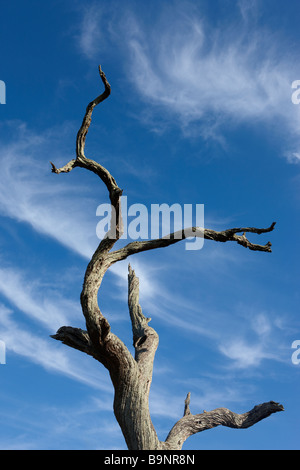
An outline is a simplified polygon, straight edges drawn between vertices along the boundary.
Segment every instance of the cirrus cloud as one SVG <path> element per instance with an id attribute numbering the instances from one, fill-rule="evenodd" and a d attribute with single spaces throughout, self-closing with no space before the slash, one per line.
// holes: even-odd
<path id="1" fill-rule="evenodd" d="M 291 103 L 291 83 L 300 76 L 300 70 L 297 59 L 283 38 L 255 21 L 257 6 L 256 2 L 246 3 L 242 1 L 237 3 L 236 14 L 222 23 L 212 23 L 202 12 L 201 6 L 190 4 L 190 8 L 182 8 L 180 3 L 160 9 L 160 14 L 154 14 L 150 23 L 140 15 L 138 19 L 132 10 L 119 8 L 118 13 L 111 14 L 110 21 L 103 22 L 102 18 L 94 16 L 92 30 L 105 31 L 106 45 L 117 49 L 128 79 L 141 99 L 148 105 L 140 119 L 157 132 L 168 124 L 180 126 L 185 136 L 201 135 L 205 139 L 213 139 L 224 145 L 224 131 L 243 125 L 262 127 L 275 138 L 278 134 L 282 141 L 282 154 L 290 164 L 298 161 L 300 138 L 300 108 Z M 90 13 L 95 7 L 94 3 L 90 9 L 86 8 L 83 16 L 79 41 L 82 50 L 88 59 L 99 54 L 93 41 L 89 47 L 84 39 L 90 35 L 89 23 Z"/>

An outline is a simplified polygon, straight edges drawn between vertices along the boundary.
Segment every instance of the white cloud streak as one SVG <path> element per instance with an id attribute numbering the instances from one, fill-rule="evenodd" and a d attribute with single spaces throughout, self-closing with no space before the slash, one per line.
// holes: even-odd
<path id="1" fill-rule="evenodd" d="M 60 293 L 53 290 L 50 292 L 41 285 L 38 280 L 30 281 L 27 278 L 33 274 L 25 273 L 19 270 L 10 268 L 0 268 L 0 293 L 6 297 L 11 303 L 30 318 L 41 324 L 50 330 L 55 332 L 60 326 L 68 324 L 70 318 L 76 318 L 76 314 L 80 314 L 79 307 L 74 301 L 61 297 Z"/>
<path id="2" fill-rule="evenodd" d="M 107 35 L 122 54 L 129 79 L 142 99 L 147 103 L 147 113 L 139 117 L 147 119 L 147 124 L 156 130 L 164 120 L 179 124 L 186 135 L 201 134 L 204 139 L 212 138 L 224 144 L 224 129 L 235 128 L 243 124 L 264 126 L 266 132 L 271 132 L 274 136 L 278 133 L 284 141 L 283 156 L 290 155 L 289 162 L 297 163 L 300 143 L 300 107 L 291 104 L 291 84 L 300 74 L 297 60 L 282 37 L 260 25 L 254 19 L 258 14 L 259 9 L 256 1 L 246 2 L 241 0 L 232 15 L 230 20 L 216 26 L 210 23 L 202 16 L 201 9 L 190 3 L 190 8 L 182 7 L 179 2 L 174 5 L 161 9 L 161 14 L 153 18 L 150 24 L 129 10 L 120 9 L 118 18 L 114 17 L 114 27 L 106 30 Z M 106 25 L 99 20 L 98 29 L 103 30 Z M 240 14 L 244 20 L 240 22 Z M 153 115 L 149 119 L 151 109 Z M 92 48 L 87 55 L 92 54 Z M 83 29 L 86 23 L 81 24 Z"/>
<path id="3" fill-rule="evenodd" d="M 298 132 L 299 124 L 299 115 L 297 108 L 291 106 L 291 81 L 296 74 L 294 65 L 283 59 L 279 60 L 274 50 L 273 37 L 256 33 L 249 40 L 246 32 L 233 35 L 226 31 L 222 32 L 205 28 L 198 18 L 189 18 L 180 25 L 178 21 L 170 27 L 163 28 L 158 38 L 151 38 L 151 47 L 149 47 L 149 37 L 145 35 L 143 39 L 133 38 L 128 42 L 132 53 L 131 76 L 140 94 L 147 100 L 178 116 L 185 129 L 197 120 L 204 135 L 209 135 L 211 127 L 216 132 L 216 125 L 223 125 L 226 120 L 235 125 L 244 122 L 255 123 L 258 118 L 261 122 L 272 123 L 276 119 L 280 119 L 292 133 Z M 262 53 L 262 43 L 267 50 L 267 54 Z"/>
<path id="4" fill-rule="evenodd" d="M 237 4 L 240 11 L 240 13 L 244 21 L 247 22 L 256 17 L 258 13 L 259 7 L 257 0 L 238 0 Z"/>
<path id="5" fill-rule="evenodd" d="M 104 368 L 89 357 L 75 351 L 57 343 L 46 334 L 37 333 L 38 328 L 34 328 L 28 324 L 25 326 L 20 320 L 20 315 L 0 303 L 0 339 L 5 342 L 6 352 L 6 366 L 9 367 L 9 363 L 11 359 L 12 355 L 18 355 L 24 360 L 29 361 L 53 373 L 61 374 L 67 378 L 80 382 L 88 386 L 111 395 L 112 391 L 112 386 L 107 373 Z M 81 354 L 79 361 L 77 354 Z M 39 308 L 36 304 L 35 309 Z"/>
<path id="6" fill-rule="evenodd" d="M 225 340 L 219 341 L 219 351 L 228 359 L 230 359 L 230 367 L 239 369 L 258 368 L 264 360 L 271 360 L 280 362 L 284 361 L 280 345 L 282 338 L 278 339 L 278 333 L 279 329 L 276 315 L 274 319 L 269 315 L 265 313 L 252 314 L 247 323 L 247 328 L 244 332 L 241 328 L 235 330 L 239 333 L 229 335 Z M 252 341 L 248 338 L 253 336 Z"/>
<path id="7" fill-rule="evenodd" d="M 90 368 L 83 359 L 80 363 L 73 360 L 70 352 L 65 349 L 58 348 L 54 346 L 54 340 L 51 339 L 47 340 L 32 332 L 30 329 L 20 325 L 16 314 L 0 303 L 0 334 L 1 340 L 5 342 L 6 347 L 7 365 L 12 352 L 50 371 L 62 374 L 70 378 L 106 392 L 111 392 L 111 386 L 108 378 L 102 370 L 96 374 L 92 366 Z"/>
<path id="8" fill-rule="evenodd" d="M 38 232 L 49 236 L 86 258 L 90 258 L 97 245 L 96 232 L 96 214 L 94 220 L 87 214 L 86 207 L 91 207 L 91 200 L 83 194 L 83 189 L 80 185 L 60 180 L 51 174 L 50 165 L 47 161 L 42 163 L 38 156 L 49 154 L 49 150 L 55 129 L 46 131 L 42 134 L 38 135 L 31 131 L 22 123 L 15 126 L 14 142 L 3 145 L 3 150 L 0 160 L 2 171 L 0 182 L 0 209 L 2 213 L 16 220 L 30 224 Z"/>
<path id="9" fill-rule="evenodd" d="M 90 58 L 93 58 L 100 48 L 104 41 L 104 37 L 99 26 L 99 24 L 102 18 L 103 14 L 101 6 L 93 4 L 91 7 L 87 8 L 84 7 L 82 13 L 82 22 L 78 36 L 79 47 L 83 54 Z"/>

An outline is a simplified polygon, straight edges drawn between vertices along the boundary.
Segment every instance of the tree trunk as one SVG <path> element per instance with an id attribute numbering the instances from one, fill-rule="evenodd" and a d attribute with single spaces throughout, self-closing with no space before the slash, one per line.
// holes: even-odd
<path id="1" fill-rule="evenodd" d="M 118 380 L 115 386 L 114 411 L 116 418 L 120 426 L 128 448 L 130 450 L 153 450 L 162 449 L 151 419 L 149 409 L 149 385 L 137 367 L 134 371 L 128 371 L 127 376 L 123 381 Z"/>

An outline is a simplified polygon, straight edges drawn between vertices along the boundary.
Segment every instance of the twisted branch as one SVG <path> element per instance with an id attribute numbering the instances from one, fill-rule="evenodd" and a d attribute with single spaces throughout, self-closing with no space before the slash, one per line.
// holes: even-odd
<path id="1" fill-rule="evenodd" d="M 127 258 L 128 256 L 153 249 L 162 248 L 172 245 L 190 237 L 198 237 L 224 243 L 230 241 L 236 242 L 242 246 L 253 251 L 271 252 L 271 243 L 269 242 L 264 245 L 255 244 L 249 241 L 246 236 L 246 233 L 251 233 L 260 234 L 273 231 L 276 223 L 274 221 L 269 228 L 256 228 L 252 227 L 244 228 L 234 228 L 221 231 L 216 231 L 209 229 L 198 227 L 185 228 L 185 229 L 172 233 L 161 238 L 150 240 L 132 242 L 118 250 L 113 251 L 110 255 L 110 257 L 113 263 Z M 242 236 L 237 234 L 243 232 Z"/>
<path id="2" fill-rule="evenodd" d="M 89 159 L 85 156 L 85 149 L 86 137 L 91 123 L 93 110 L 99 104 L 109 97 L 111 90 L 111 88 L 104 73 L 100 65 L 98 66 L 100 76 L 105 88 L 104 92 L 88 104 L 81 126 L 77 134 L 76 143 L 76 159 L 73 159 L 61 168 L 57 168 L 54 163 L 50 162 L 52 167 L 52 172 L 57 174 L 70 172 L 74 167 L 80 167 L 93 172 L 104 182 L 108 190 L 110 199 L 112 204 L 115 208 L 118 215 L 119 213 L 120 197 L 122 194 L 122 189 L 119 188 L 115 179 L 106 168 L 93 160 Z"/>
<path id="3" fill-rule="evenodd" d="M 268 417 L 272 414 L 284 410 L 284 407 L 279 403 L 272 401 L 255 406 L 252 410 L 242 414 L 237 414 L 226 408 L 218 408 L 214 410 L 200 414 L 192 415 L 189 410 L 190 394 L 188 394 L 186 401 L 186 406 L 184 415 L 173 427 L 167 437 L 165 443 L 167 448 L 172 449 L 172 448 L 176 449 L 181 448 L 186 439 L 192 435 L 221 425 L 227 427 L 238 429 L 244 429 L 252 426 L 258 422 Z"/>
<path id="4" fill-rule="evenodd" d="M 115 180 L 108 170 L 98 163 L 90 159 L 85 156 L 85 149 L 86 137 L 91 123 L 92 113 L 95 107 L 106 99 L 110 94 L 111 88 L 99 64 L 99 74 L 105 89 L 100 95 L 88 104 L 81 126 L 77 134 L 76 143 L 76 159 L 72 160 L 62 167 L 58 169 L 51 161 L 52 171 L 55 174 L 66 173 L 77 167 L 83 168 L 93 172 L 102 180 L 107 187 L 111 204 L 114 210 L 112 210 L 111 228 L 104 239 L 100 242 L 94 254 L 87 267 L 83 284 L 83 288 L 81 294 L 81 303 L 84 316 L 86 320 L 87 334 L 95 351 L 92 351 L 92 355 L 96 354 L 101 358 L 101 362 L 105 363 L 105 355 L 111 359 L 116 360 L 117 355 L 122 351 L 122 357 L 127 359 L 130 363 L 128 348 L 115 336 L 111 332 L 110 324 L 100 311 L 97 298 L 98 292 L 104 275 L 111 263 L 107 258 L 107 254 L 117 240 L 122 236 L 123 230 L 121 211 L 121 197 L 122 191 L 118 186 Z M 87 344 L 83 345 L 81 341 L 78 342 L 78 334 L 83 339 L 79 332 L 74 333 L 76 329 L 71 332 L 71 327 L 62 327 L 53 337 L 76 349 L 87 348 L 85 352 L 90 353 Z"/>

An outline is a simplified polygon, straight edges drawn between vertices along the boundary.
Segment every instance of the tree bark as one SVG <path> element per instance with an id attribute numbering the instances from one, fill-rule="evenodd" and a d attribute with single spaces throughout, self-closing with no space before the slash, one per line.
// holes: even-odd
<path id="1" fill-rule="evenodd" d="M 145 317 L 139 302 L 139 281 L 130 265 L 128 276 L 128 303 L 135 353 L 134 358 L 122 341 L 112 333 L 109 322 L 102 314 L 98 304 L 98 294 L 104 275 L 111 265 L 132 255 L 148 250 L 167 247 L 188 237 L 202 237 L 206 239 L 225 243 L 231 241 L 254 251 L 271 252 L 271 242 L 261 245 L 250 242 L 246 237 L 246 233 L 260 234 L 270 232 L 275 228 L 275 221 L 270 227 L 261 229 L 252 227 L 230 229 L 219 231 L 198 227 L 192 227 L 155 240 L 135 241 L 118 250 L 112 251 L 115 244 L 122 236 L 123 228 L 121 209 L 121 199 L 122 191 L 108 170 L 98 163 L 85 157 L 85 141 L 91 121 L 93 109 L 110 95 L 111 89 L 104 73 L 99 65 L 99 73 L 104 86 L 104 92 L 88 104 L 76 141 L 76 158 L 59 169 L 52 163 L 52 172 L 56 174 L 67 173 L 77 167 L 91 171 L 99 177 L 107 187 L 112 209 L 110 229 L 106 236 L 99 244 L 86 269 L 80 300 L 86 323 L 86 330 L 63 325 L 52 338 L 93 357 L 106 367 L 109 372 L 114 388 L 114 412 L 124 436 L 128 449 L 133 450 L 180 450 L 186 439 L 193 434 L 221 425 L 236 428 L 246 428 L 274 413 L 283 410 L 283 406 L 271 401 L 257 406 L 250 411 L 240 415 L 223 408 L 200 414 L 193 415 L 190 410 L 190 393 L 185 400 L 184 416 L 176 422 L 164 442 L 159 440 L 151 420 L 149 409 L 149 396 L 153 370 L 153 364 L 159 340 L 157 332 L 149 326 L 150 318 Z"/>

